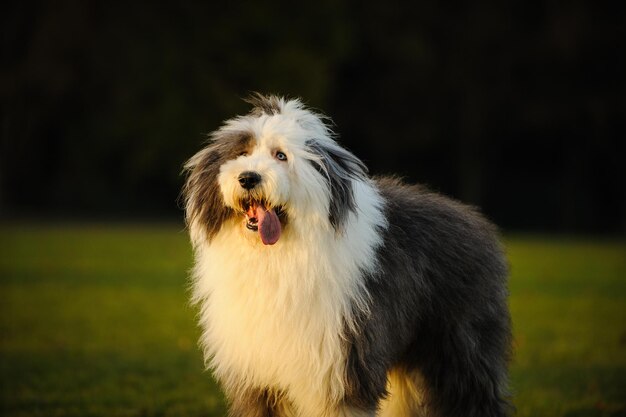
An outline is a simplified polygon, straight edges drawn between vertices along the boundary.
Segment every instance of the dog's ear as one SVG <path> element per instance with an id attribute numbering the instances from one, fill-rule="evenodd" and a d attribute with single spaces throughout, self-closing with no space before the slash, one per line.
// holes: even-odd
<path id="1" fill-rule="evenodd" d="M 327 181 L 330 192 L 329 220 L 335 230 L 340 231 L 350 212 L 355 212 L 353 181 L 367 178 L 367 169 L 363 162 L 350 152 L 332 141 L 308 140 L 306 144 L 311 153 L 316 157 L 310 160 L 316 169 Z"/>
<path id="2" fill-rule="evenodd" d="M 198 152 L 185 164 L 184 171 L 186 179 L 181 195 L 184 200 L 186 221 L 191 233 L 194 244 L 198 244 L 203 239 L 211 239 L 219 230 L 223 222 L 232 215 L 232 210 L 224 205 L 223 199 L 217 181 L 217 176 L 219 172 L 219 166 L 220 154 L 218 149 L 214 144 L 210 145 Z"/>
<path id="3" fill-rule="evenodd" d="M 235 215 L 234 210 L 226 206 L 217 180 L 221 165 L 227 161 L 236 157 L 248 149 L 253 139 L 248 132 L 224 132 L 219 130 L 211 134 L 208 145 L 190 158 L 185 165 L 183 172 L 187 177 L 181 195 L 186 213 L 186 221 L 192 235 L 193 240 L 205 238 L 209 240 L 218 233 L 223 223 L 229 218 Z"/>

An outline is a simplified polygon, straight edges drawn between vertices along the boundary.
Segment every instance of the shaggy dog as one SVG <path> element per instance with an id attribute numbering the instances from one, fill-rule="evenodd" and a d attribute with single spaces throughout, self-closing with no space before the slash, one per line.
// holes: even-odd
<path id="1" fill-rule="evenodd" d="M 248 100 L 254 106 L 249 114 L 231 119 L 211 135 L 208 145 L 187 161 L 184 194 L 187 221 L 194 250 L 193 299 L 200 307 L 201 342 L 207 363 L 224 388 L 232 417 L 300 416 L 305 417 L 374 416 L 490 417 L 507 415 L 507 363 L 510 341 L 510 323 L 507 306 L 506 261 L 494 227 L 472 208 L 442 196 L 392 178 L 370 178 L 362 161 L 338 144 L 324 117 L 305 108 L 299 100 L 257 95 Z"/>

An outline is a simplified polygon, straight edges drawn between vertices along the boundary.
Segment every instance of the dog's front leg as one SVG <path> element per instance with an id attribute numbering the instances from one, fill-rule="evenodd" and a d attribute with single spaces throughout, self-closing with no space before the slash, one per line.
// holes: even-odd
<path id="1" fill-rule="evenodd" d="M 283 414 L 279 412 L 281 405 L 281 399 L 269 394 L 267 390 L 255 388 L 245 388 L 247 389 L 226 390 L 226 396 L 229 402 L 229 417 L 283 417 Z"/>

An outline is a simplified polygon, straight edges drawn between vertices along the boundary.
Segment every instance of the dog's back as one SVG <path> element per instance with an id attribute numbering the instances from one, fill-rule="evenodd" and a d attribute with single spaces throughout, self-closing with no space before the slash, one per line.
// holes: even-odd
<path id="1" fill-rule="evenodd" d="M 367 278 L 368 292 L 372 298 L 372 309 L 352 343 L 353 366 L 348 370 L 356 376 L 369 373 L 373 363 L 364 359 L 368 356 L 376 358 L 373 362 L 392 370 L 386 379 L 380 377 L 375 390 L 361 394 L 365 399 L 380 396 L 385 385 L 391 392 L 385 405 L 388 415 L 411 415 L 421 409 L 428 408 L 442 416 L 498 416 L 507 414 L 507 365 L 511 338 L 506 286 L 507 264 L 494 227 L 472 208 L 417 186 L 406 185 L 393 178 L 379 178 L 376 183 L 385 201 L 385 216 L 388 222 L 377 258 L 380 264 L 376 274 Z M 405 398 L 411 393 L 418 400 Z"/>

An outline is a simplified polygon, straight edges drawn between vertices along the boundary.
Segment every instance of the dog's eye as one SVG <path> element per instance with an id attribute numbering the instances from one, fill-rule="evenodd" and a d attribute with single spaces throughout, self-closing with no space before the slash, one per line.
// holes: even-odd
<path id="1" fill-rule="evenodd" d="M 244 151 L 238 154 L 240 155 L 237 156 L 247 156 L 248 154 L 248 152 L 246 151 Z"/>
<path id="2" fill-rule="evenodd" d="M 275 155 L 276 158 L 281 161 L 286 161 L 287 159 L 287 158 L 286 154 L 280 151 L 277 151 Z"/>

